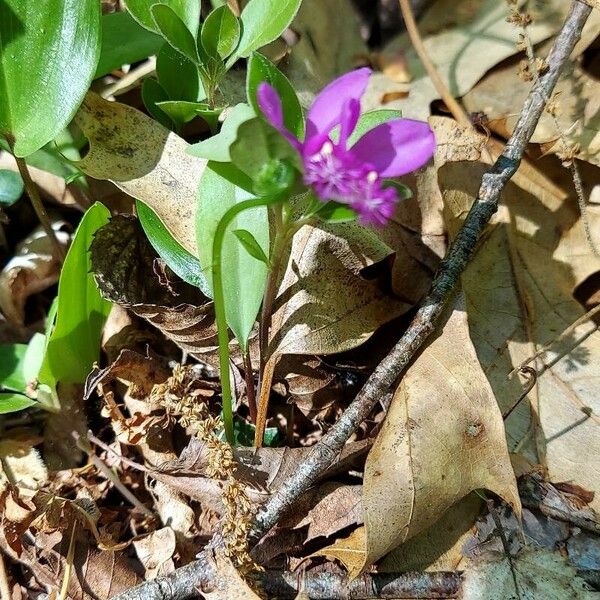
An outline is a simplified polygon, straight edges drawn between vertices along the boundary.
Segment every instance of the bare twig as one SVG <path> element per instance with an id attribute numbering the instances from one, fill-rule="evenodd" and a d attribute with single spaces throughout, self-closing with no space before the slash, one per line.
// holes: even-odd
<path id="1" fill-rule="evenodd" d="M 554 43 L 548 58 L 548 69 L 535 84 L 525 102 L 515 129 L 504 150 L 491 169 L 483 177 L 478 196 L 433 280 L 431 290 L 406 332 L 385 359 L 380 363 L 364 386 L 339 419 L 292 475 L 267 502 L 256 518 L 254 532 L 255 538 L 269 530 L 278 520 L 336 459 L 350 436 L 394 383 L 433 331 L 460 276 L 474 252 L 480 235 L 496 210 L 502 190 L 518 169 L 522 156 L 557 81 L 562 67 L 570 54 L 592 9 L 581 0 L 574 0 L 567 18 Z M 169 576 L 155 579 L 118 596 L 115 600 L 182 600 L 195 594 L 200 583 L 210 581 L 217 576 L 214 562 L 210 562 L 210 553 L 219 543 L 218 533 L 197 561 L 177 570 Z"/>
<path id="2" fill-rule="evenodd" d="M 428 75 L 435 87 L 438 93 L 458 123 L 464 126 L 472 126 L 471 122 L 464 110 L 451 93 L 432 62 L 425 47 L 417 26 L 410 0 L 399 0 L 400 7 L 409 37 L 414 48 Z"/>

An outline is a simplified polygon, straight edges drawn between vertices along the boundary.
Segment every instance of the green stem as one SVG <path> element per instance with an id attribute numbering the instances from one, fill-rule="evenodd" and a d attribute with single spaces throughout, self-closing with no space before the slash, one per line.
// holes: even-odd
<path id="1" fill-rule="evenodd" d="M 212 262 L 213 296 L 217 329 L 219 350 L 219 359 L 223 409 L 223 416 L 226 438 L 229 443 L 233 445 L 234 441 L 233 416 L 233 402 L 229 366 L 230 357 L 229 350 L 229 340 L 223 284 L 222 261 L 222 253 L 224 237 L 228 227 L 238 214 L 246 210 L 281 202 L 283 196 L 278 195 L 271 197 L 251 199 L 239 203 L 229 209 L 223 216 L 217 226 L 213 240 L 212 255 Z"/>

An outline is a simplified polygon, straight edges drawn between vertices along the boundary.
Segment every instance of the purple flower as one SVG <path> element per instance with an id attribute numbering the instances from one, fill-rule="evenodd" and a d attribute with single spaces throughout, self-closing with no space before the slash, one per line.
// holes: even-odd
<path id="1" fill-rule="evenodd" d="M 426 123 L 407 119 L 390 120 L 371 129 L 349 148 L 348 141 L 355 129 L 360 115 L 360 99 L 365 91 L 371 71 L 366 67 L 344 75 L 330 83 L 315 99 L 308 112 L 305 139 L 301 141 L 285 128 L 281 99 L 275 89 L 266 82 L 260 84 L 257 91 L 258 104 L 268 121 L 289 140 L 301 155 L 304 167 L 304 182 L 313 188 L 319 199 L 323 201 L 332 200 L 350 205 L 358 214 L 362 223 L 385 224 L 393 215 L 398 196 L 394 187 L 384 187 L 383 179 L 404 175 L 424 165 L 432 156 L 435 150 L 434 134 Z M 332 131 L 339 127 L 339 137 L 336 142 L 332 138 Z"/>

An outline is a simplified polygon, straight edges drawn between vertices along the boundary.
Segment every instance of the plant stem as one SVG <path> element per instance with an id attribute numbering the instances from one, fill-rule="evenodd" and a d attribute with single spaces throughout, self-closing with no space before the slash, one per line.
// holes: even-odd
<path id="1" fill-rule="evenodd" d="M 26 163 L 24 159 L 15 156 L 16 163 L 35 212 L 41 224 L 53 247 L 55 259 L 61 263 L 65 260 L 65 253 L 63 248 L 58 240 L 50 222 L 49 218 L 41 199 L 36 185 L 33 181 Z"/>
<path id="2" fill-rule="evenodd" d="M 256 396 L 256 392 L 253 373 L 251 357 L 249 347 L 243 355 L 247 397 L 251 423 L 255 424 L 257 415 Z"/>
<path id="3" fill-rule="evenodd" d="M 212 259 L 213 296 L 219 348 L 219 362 L 222 393 L 223 416 L 226 438 L 229 444 L 233 445 L 234 441 L 233 416 L 233 401 L 229 365 L 230 358 L 229 349 L 229 340 L 224 291 L 223 287 L 222 256 L 223 242 L 227 228 L 238 214 L 246 210 L 276 203 L 281 201 L 281 195 L 271 197 L 251 199 L 239 203 L 229 209 L 223 216 L 217 226 L 213 240 Z"/>

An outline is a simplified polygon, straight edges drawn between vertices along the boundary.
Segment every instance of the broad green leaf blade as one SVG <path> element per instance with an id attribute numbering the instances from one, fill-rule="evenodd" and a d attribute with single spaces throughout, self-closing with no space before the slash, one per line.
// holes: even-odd
<path id="1" fill-rule="evenodd" d="M 161 124 L 168 129 L 173 129 L 174 124 L 171 118 L 161 109 L 157 106 L 159 102 L 169 101 L 167 93 L 156 79 L 149 77 L 142 82 L 142 99 L 147 110 L 152 117 Z"/>
<path id="2" fill-rule="evenodd" d="M 4 344 L 0 346 L 0 389 L 7 389 L 17 391 L 24 391 L 27 385 L 23 370 L 23 364 L 27 349 L 27 344 Z"/>
<path id="3" fill-rule="evenodd" d="M 278 38 L 292 21 L 298 10 L 302 0 L 250 0 L 241 14 L 242 33 L 239 45 L 228 61 L 228 65 L 233 64 L 238 58 L 247 58 L 254 51 Z"/>
<path id="4" fill-rule="evenodd" d="M 170 45 L 194 63 L 198 62 L 198 57 L 195 40 L 183 21 L 179 17 L 172 8 L 163 4 L 157 4 L 151 7 L 151 12 L 160 33 Z"/>
<path id="5" fill-rule="evenodd" d="M 223 109 L 221 108 L 211 108 L 207 103 L 168 100 L 168 101 L 157 102 L 156 105 L 180 127 L 184 124 L 192 120 L 197 117 L 203 118 L 212 130 L 216 129 L 218 123 L 218 119 Z"/>
<path id="6" fill-rule="evenodd" d="M 223 279 L 226 302 L 227 323 L 244 349 L 261 305 L 267 276 L 267 268 L 264 263 L 255 259 L 243 248 L 232 231 L 243 227 L 252 234 L 266 255 L 269 251 L 269 227 L 266 207 L 260 207 L 243 212 L 232 223 L 225 236 L 223 248 Z M 209 163 L 200 181 L 196 219 L 196 229 L 200 263 L 212 287 L 212 246 L 216 227 L 227 210 L 239 202 L 252 198 L 250 194 L 232 184 L 213 171 Z"/>
<path id="7" fill-rule="evenodd" d="M 19 173 L 11 170 L 6 170 L 2 169 L 0 172 L 0 207 L 6 207 L 10 206 L 20 199 L 24 189 L 24 185 Z"/>
<path id="8" fill-rule="evenodd" d="M 92 80 L 100 52 L 100 1 L 92 0 L 3 0 L 0 4 L 0 110 L 0 133 L 14 137 L 14 151 L 17 156 L 23 157 L 33 153 L 55 137 L 70 121 L 82 100 Z"/>
<path id="9" fill-rule="evenodd" d="M 211 12 L 206 19 L 201 30 L 201 43 L 206 53 L 211 57 L 225 59 L 233 52 L 239 41 L 240 35 L 240 25 L 238 20 L 227 5 L 224 5 Z"/>
<path id="10" fill-rule="evenodd" d="M 12 344 L 0 345 L 0 389 L 5 389 L 25 393 L 28 387 L 37 377 L 44 356 L 46 345 L 46 335 L 39 333 L 35 333 L 28 344 Z"/>
<path id="11" fill-rule="evenodd" d="M 22 394 L 8 393 L 0 393 L 0 414 L 7 414 L 20 411 L 35 405 L 39 403 L 33 400 Z"/>
<path id="12" fill-rule="evenodd" d="M 379 125 L 391 120 L 400 119 L 402 116 L 402 111 L 394 109 L 382 109 L 368 112 L 361 114 L 358 121 L 355 129 L 348 141 L 348 146 L 350 147 L 364 135 L 369 131 Z"/>
<path id="13" fill-rule="evenodd" d="M 191 254 L 176 241 L 153 210 L 138 199 L 136 203 L 136 211 L 143 229 L 152 246 L 169 267 L 182 279 L 191 285 L 199 288 L 209 298 L 211 294 L 206 276 L 201 267 L 199 260 Z"/>
<path id="14" fill-rule="evenodd" d="M 54 388 L 58 382 L 75 383 L 84 382 L 94 362 L 98 360 L 102 327 L 111 307 L 110 303 L 104 300 L 99 293 L 92 273 L 88 250 L 96 230 L 108 222 L 110 215 L 108 209 L 99 203 L 95 203 L 85 214 L 78 227 L 62 268 L 59 282 L 56 324 L 50 336 L 46 353 L 38 377 L 40 382 Z"/>
<path id="15" fill-rule="evenodd" d="M 157 55 L 157 62 L 156 69 L 159 82 L 162 87 L 166 92 L 170 100 L 180 100 L 194 102 L 202 100 L 206 97 L 199 75 L 198 70 L 195 64 L 185 56 L 166 43 L 165 43 Z"/>
<path id="16" fill-rule="evenodd" d="M 136 21 L 145 28 L 156 33 L 160 33 L 152 14 L 151 10 L 154 5 L 159 4 L 169 6 L 183 22 L 192 34 L 195 39 L 196 37 L 200 20 L 200 8 L 201 2 L 197 0 L 126 0 L 125 3 L 127 8 Z"/>
<path id="17" fill-rule="evenodd" d="M 103 15 L 102 20 L 102 39 L 100 56 L 94 78 L 98 78 L 126 64 L 131 64 L 146 58 L 157 53 L 163 43 L 162 38 L 140 26 L 131 16 L 128 12 L 116 12 Z"/>
<path id="18" fill-rule="evenodd" d="M 254 118 L 255 116 L 254 110 L 246 104 L 239 104 L 231 109 L 224 121 L 221 130 L 218 134 L 190 146 L 188 152 L 194 156 L 217 162 L 231 162 L 229 148 L 237 138 L 238 130 L 241 124 Z"/>
<path id="19" fill-rule="evenodd" d="M 322 207 L 313 214 L 318 217 L 323 221 L 327 223 L 343 223 L 352 222 L 357 219 L 357 213 L 352 208 L 347 205 L 333 201 L 331 201 L 322 205 Z"/>
<path id="20" fill-rule="evenodd" d="M 266 82 L 275 88 L 281 98 L 284 117 L 284 123 L 288 130 L 300 138 L 304 133 L 304 119 L 301 106 L 295 91 L 288 79 L 277 67 L 261 54 L 253 52 L 248 63 L 247 80 L 247 93 L 248 101 L 258 115 L 262 114 L 258 105 L 256 94 L 260 82 Z"/>
<path id="21" fill-rule="evenodd" d="M 270 263 L 269 259 L 262 248 L 254 237 L 251 232 L 243 229 L 235 230 L 232 232 L 235 235 L 246 250 L 251 256 L 262 262 L 269 267 Z"/>

